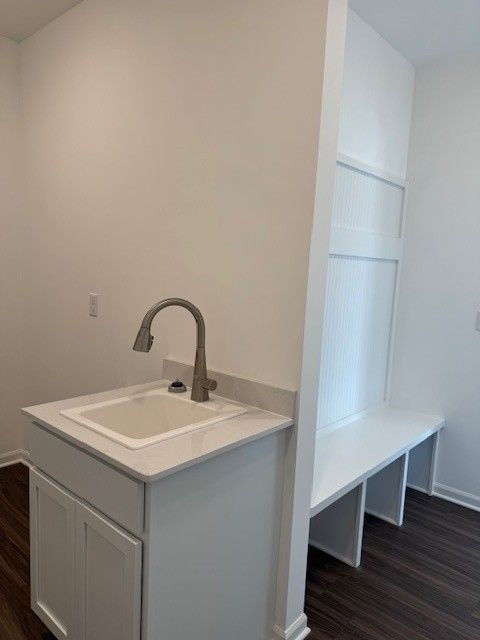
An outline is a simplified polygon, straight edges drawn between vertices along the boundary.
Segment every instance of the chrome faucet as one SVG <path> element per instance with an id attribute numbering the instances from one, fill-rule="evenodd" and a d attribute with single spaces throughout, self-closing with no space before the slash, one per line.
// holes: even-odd
<path id="1" fill-rule="evenodd" d="M 203 317 L 198 308 L 188 301 L 180 298 L 170 298 L 159 302 L 149 309 L 143 320 L 135 341 L 133 348 L 135 351 L 146 352 L 150 351 L 153 341 L 153 337 L 150 332 L 152 322 L 158 312 L 167 307 L 172 306 L 180 306 L 190 311 L 195 319 L 197 328 L 197 341 L 195 363 L 191 395 L 191 399 L 196 402 L 204 402 L 209 400 L 209 390 L 214 391 L 217 386 L 217 382 L 207 377 L 205 349 L 205 325 Z"/>

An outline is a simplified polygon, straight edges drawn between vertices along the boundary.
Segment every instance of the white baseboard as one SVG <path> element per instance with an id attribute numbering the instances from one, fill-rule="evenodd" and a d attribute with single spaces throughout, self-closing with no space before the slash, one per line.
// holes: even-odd
<path id="1" fill-rule="evenodd" d="M 29 453 L 25 450 L 16 450 L 14 451 L 0 454 L 0 468 L 10 466 L 14 464 L 21 463 L 30 466 Z"/>
<path id="2" fill-rule="evenodd" d="M 307 616 L 303 612 L 295 622 L 290 625 L 287 629 L 283 629 L 276 625 L 274 627 L 272 640 L 304 640 L 310 634 L 310 630 L 307 625 Z"/>
<path id="3" fill-rule="evenodd" d="M 431 495 L 470 509 L 480 512 L 480 496 L 473 494 L 445 485 L 435 482 L 434 484 L 433 491 Z M 407 483 L 407 486 L 412 489 L 429 495 L 427 490 L 423 487 L 422 487 Z"/>
<path id="4" fill-rule="evenodd" d="M 433 495 L 464 507 L 480 512 L 480 496 L 473 494 L 438 483 L 434 483 Z"/>

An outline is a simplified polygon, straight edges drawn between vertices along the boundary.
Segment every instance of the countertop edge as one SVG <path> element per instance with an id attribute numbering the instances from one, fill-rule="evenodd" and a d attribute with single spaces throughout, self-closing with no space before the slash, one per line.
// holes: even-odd
<path id="1" fill-rule="evenodd" d="M 146 484 L 150 484 L 156 481 L 201 463 L 232 450 L 291 427 L 295 424 L 292 418 L 285 418 L 285 421 L 239 440 L 232 442 L 207 453 L 173 465 L 167 469 L 154 473 L 148 475 L 143 473 L 139 470 L 116 459 L 71 435 L 59 428 L 22 410 L 23 413 L 32 420 L 35 425 L 43 428 L 71 444 L 77 448 L 90 454 L 128 476 L 136 479 Z"/>

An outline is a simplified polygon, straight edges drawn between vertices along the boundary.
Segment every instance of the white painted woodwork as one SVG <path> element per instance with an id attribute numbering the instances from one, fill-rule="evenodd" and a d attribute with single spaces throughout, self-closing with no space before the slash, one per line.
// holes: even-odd
<path id="1" fill-rule="evenodd" d="M 398 526 L 402 526 L 403 522 L 407 474 L 409 455 L 409 451 L 368 479 L 367 484 L 366 501 L 365 508 L 366 512 L 379 518 Z"/>
<path id="2" fill-rule="evenodd" d="M 403 244 L 400 239 L 356 230 L 337 228 L 332 228 L 330 242 L 330 254 L 337 256 L 351 256 L 359 258 L 369 258 L 377 260 L 393 260 L 398 261 L 402 254 Z"/>
<path id="3" fill-rule="evenodd" d="M 351 566 L 356 567 L 360 566 L 363 534 L 363 528 L 365 508 L 366 483 L 364 481 L 311 519 L 310 524 L 310 537 L 309 544 L 329 554 Z"/>
<path id="4" fill-rule="evenodd" d="M 75 626 L 76 640 L 139 640 L 140 635 L 142 556 L 142 543 L 117 527 L 102 516 L 83 504 L 76 503 L 75 568 Z"/>
<path id="5" fill-rule="evenodd" d="M 404 208 L 406 198 L 404 181 L 342 155 L 337 160 L 336 184 L 331 236 L 324 323 L 318 428 L 322 428 L 365 410 L 382 404 L 387 399 L 399 272 L 403 248 Z"/>
<path id="6" fill-rule="evenodd" d="M 297 412 L 297 425 L 289 441 L 285 466 L 284 493 L 278 573 L 274 639 L 303 640 L 309 632 L 304 612 L 305 578 L 307 563 L 310 497 L 314 457 L 315 427 L 318 415 L 320 366 L 329 236 L 334 193 L 335 163 L 337 147 L 342 84 L 347 12 L 348 4 L 346 0 L 322 0 L 322 5 L 325 9 L 325 22 L 318 30 L 318 38 L 324 38 L 325 46 L 321 111 L 317 163 L 315 204 L 313 216 L 310 246 L 301 375 L 301 384 Z"/>
<path id="7" fill-rule="evenodd" d="M 301 613 L 288 627 L 284 628 L 279 627 L 276 623 L 274 626 L 272 640 L 303 640 L 310 634 L 310 630 L 307 626 L 307 618 L 305 614 Z"/>
<path id="8" fill-rule="evenodd" d="M 344 165 L 349 168 L 354 169 L 392 184 L 400 187 L 407 188 L 407 181 L 397 173 L 393 173 L 379 166 L 363 161 L 356 157 L 342 153 L 339 148 L 337 155 L 337 165 Z"/>
<path id="9" fill-rule="evenodd" d="M 439 433 L 421 443 L 410 452 L 410 457 L 407 480 L 408 486 L 431 495 L 434 489 L 434 483 L 438 449 Z"/>
<path id="10" fill-rule="evenodd" d="M 385 399 L 389 350 L 397 264 L 393 261 L 373 260 L 347 256 L 330 256 L 327 286 L 327 306 L 325 312 L 319 414 L 319 426 L 326 426 L 350 415 L 382 403 Z"/>
<path id="11" fill-rule="evenodd" d="M 363 521 L 356 509 L 362 500 L 362 509 L 398 526 L 402 526 L 410 451 L 414 453 L 414 468 L 417 480 L 422 466 L 428 470 L 429 486 L 433 483 L 438 435 L 444 424 L 444 418 L 388 407 L 382 407 L 367 412 L 356 420 L 338 427 L 318 431 L 316 440 L 314 478 L 312 487 L 310 543 L 353 566 L 357 566 L 360 561 L 362 534 L 359 528 Z"/>
<path id="12" fill-rule="evenodd" d="M 354 5 L 351 1 L 348 17 L 339 142 L 339 151 L 370 165 L 403 177 L 406 173 L 412 105 L 415 77 L 415 69 L 404 57 L 376 32 L 354 12 L 359 4 L 358 0 Z M 376 8 L 376 14 L 385 13 L 384 8 L 388 3 L 382 2 Z M 399 13 L 406 3 L 402 1 L 398 7 Z M 417 1 L 411 0 L 412 5 L 419 6 Z M 363 6 L 369 0 L 359 0 Z M 416 11 L 411 16 L 415 21 Z M 410 15 L 407 9 L 405 16 Z"/>
<path id="13" fill-rule="evenodd" d="M 129 477 L 49 432 L 38 425 L 30 425 L 30 453 L 32 463 L 78 496 L 94 506 L 128 530 L 138 535 L 143 531 L 144 509 L 144 484 Z"/>
<path id="14" fill-rule="evenodd" d="M 337 162 L 335 198 L 332 219 L 333 226 L 387 236 L 399 239 L 401 231 L 401 222 L 404 192 L 403 186 L 381 178 L 373 173 L 371 168 L 360 170 L 356 168 L 348 158 L 344 157 Z"/>
<path id="15" fill-rule="evenodd" d="M 33 610 L 59 640 L 76 640 L 73 630 L 74 604 L 74 546 L 75 524 L 75 501 L 69 493 L 34 469 L 30 469 L 30 519 L 31 605 Z"/>
<path id="16" fill-rule="evenodd" d="M 444 425 L 444 418 L 390 407 L 382 407 L 371 411 L 357 420 L 338 429 L 319 431 L 316 438 L 314 475 L 311 500 L 311 516 L 315 515 L 360 483 L 366 480 L 392 462 L 440 430 Z"/>
<path id="17" fill-rule="evenodd" d="M 25 462 L 29 459 L 29 454 L 27 451 L 22 449 L 23 450 L 16 450 L 6 453 L 0 455 L 0 468 L 13 465 L 13 464 Z"/>
<path id="18" fill-rule="evenodd" d="M 478 495 L 459 490 L 442 484 L 435 481 L 432 495 L 434 495 L 454 503 L 476 511 L 480 513 L 480 499 Z"/>

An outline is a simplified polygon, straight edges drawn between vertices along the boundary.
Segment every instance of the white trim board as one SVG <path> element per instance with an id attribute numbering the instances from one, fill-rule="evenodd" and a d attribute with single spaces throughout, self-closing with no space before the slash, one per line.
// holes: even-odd
<path id="1" fill-rule="evenodd" d="M 358 171 L 374 176 L 391 184 L 405 188 L 407 185 L 407 181 L 403 178 L 397 175 L 388 172 L 354 158 L 345 154 L 339 153 L 337 155 L 337 163 L 353 168 Z"/>
<path id="2" fill-rule="evenodd" d="M 427 495 L 428 495 L 428 491 L 425 488 L 412 483 L 407 482 L 406 487 L 415 491 L 418 491 Z"/>
<path id="3" fill-rule="evenodd" d="M 401 276 L 403 268 L 403 258 L 406 230 L 406 222 L 408 209 L 409 187 L 408 182 L 404 181 L 403 189 L 404 188 L 401 218 L 400 237 L 402 244 L 402 251 L 397 264 L 394 301 L 393 300 L 392 318 L 390 332 L 389 353 L 387 367 L 385 397 L 389 402 L 391 394 L 392 375 L 393 371 L 394 349 L 397 329 L 398 311 L 400 290 Z"/>
<path id="4" fill-rule="evenodd" d="M 330 255 L 338 255 L 369 258 L 377 260 L 387 260 L 399 262 L 402 256 L 403 250 L 403 238 L 396 238 L 382 234 L 376 234 L 369 232 L 334 227 L 331 232 L 330 249 Z"/>
<path id="5" fill-rule="evenodd" d="M 480 512 L 480 496 L 470 493 L 445 485 L 435 482 L 432 495 L 442 499 L 475 511 Z"/>
<path id="6" fill-rule="evenodd" d="M 320 427 L 316 430 L 316 434 L 326 434 L 341 428 L 359 420 L 360 419 L 369 415 L 373 411 L 389 407 L 388 402 L 383 402 L 375 407 L 371 407 L 345 417 L 337 421 L 324 426 Z"/>
<path id="7" fill-rule="evenodd" d="M 275 625 L 273 631 L 273 636 L 272 640 L 304 640 L 310 633 L 310 629 L 307 625 L 307 616 L 303 613 L 285 630 Z"/>
<path id="8" fill-rule="evenodd" d="M 26 450 L 20 449 L 0 454 L 0 468 L 9 466 L 20 463 L 30 467 L 29 454 Z"/>
<path id="9" fill-rule="evenodd" d="M 324 25 L 319 25 L 318 34 L 325 41 L 318 151 L 315 185 L 315 199 L 311 232 L 301 373 L 301 390 L 298 401 L 296 426 L 289 441 L 285 467 L 281 531 L 278 556 L 277 591 L 275 621 L 277 630 L 289 630 L 304 611 L 310 504 L 314 460 L 315 426 L 318 415 L 322 334 L 331 214 L 333 205 L 343 71 L 348 4 L 347 0 L 327 0 L 321 4 L 326 11 Z M 291 640 L 300 640 L 309 633 L 306 628 Z"/>

